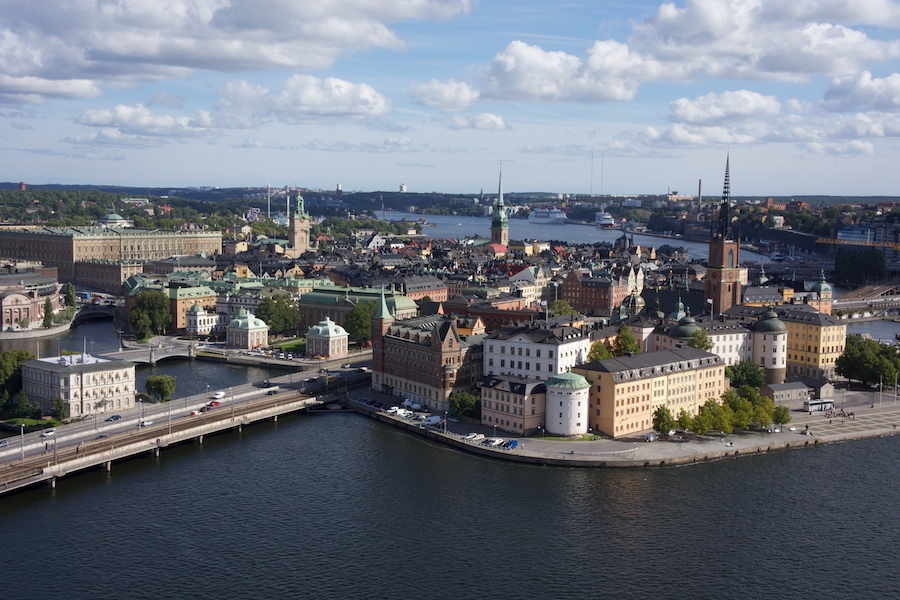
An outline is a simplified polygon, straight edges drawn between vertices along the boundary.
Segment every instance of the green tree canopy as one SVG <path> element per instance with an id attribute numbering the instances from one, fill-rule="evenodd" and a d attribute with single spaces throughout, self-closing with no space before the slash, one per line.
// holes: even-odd
<path id="1" fill-rule="evenodd" d="M 74 285 L 71 283 L 67 283 L 65 290 L 65 305 L 69 307 L 74 307 L 77 303 L 77 299 Z"/>
<path id="2" fill-rule="evenodd" d="M 685 409 L 681 409 L 678 414 L 677 421 L 678 428 L 682 430 L 690 430 L 692 425 L 692 418 L 689 414 Z"/>
<path id="3" fill-rule="evenodd" d="M 554 316 L 578 315 L 578 311 L 573 308 L 567 300 L 555 300 L 549 303 L 548 308 L 549 312 Z"/>
<path id="4" fill-rule="evenodd" d="M 654 430 L 668 437 L 669 432 L 675 429 L 676 421 L 668 407 L 664 406 L 659 406 L 654 412 L 652 422 L 652 426 Z"/>
<path id="5" fill-rule="evenodd" d="M 619 330 L 613 345 L 613 354 L 618 357 L 630 352 L 636 354 L 640 353 L 640 348 L 631 330 L 627 325 L 623 325 Z"/>
<path id="6" fill-rule="evenodd" d="M 597 341 L 592 343 L 587 359 L 589 361 L 601 360 L 613 357 L 613 354 L 602 340 Z"/>
<path id="7" fill-rule="evenodd" d="M 893 383 L 900 372 L 900 358 L 892 346 L 883 346 L 873 339 L 865 339 L 857 335 L 847 335 L 844 351 L 836 361 L 836 373 L 849 379 L 855 379 L 866 383 L 887 382 Z"/>
<path id="8" fill-rule="evenodd" d="M 131 311 L 129 319 L 131 325 L 144 339 L 155 333 L 165 331 L 171 321 L 171 316 L 168 297 L 162 292 L 157 290 L 145 290 L 138 293 L 135 297 L 135 304 Z"/>
<path id="9" fill-rule="evenodd" d="M 714 346 L 714 342 L 713 341 L 705 329 L 699 329 L 694 332 L 691 338 L 687 343 L 687 346 L 706 351 L 711 351 Z"/>
<path id="10" fill-rule="evenodd" d="M 450 395 L 449 402 L 451 408 L 458 415 L 476 416 L 478 406 L 480 401 L 478 396 L 467 392 L 461 392 Z"/>
<path id="11" fill-rule="evenodd" d="M 372 335 L 371 326 L 371 322 L 372 316 L 378 308 L 378 304 L 374 302 L 358 303 L 345 318 L 344 323 L 344 327 L 349 334 L 358 342 L 362 343 L 371 339 Z"/>
<path id="12" fill-rule="evenodd" d="M 69 416 L 68 406 L 61 397 L 57 396 L 54 400 L 52 404 L 51 413 L 54 419 L 61 420 L 67 419 Z"/>
<path id="13" fill-rule="evenodd" d="M 42 326 L 45 328 L 51 327 L 53 323 L 54 311 L 53 307 L 52 302 L 49 297 L 45 299 L 44 308 L 44 314 L 42 322 Z"/>
<path id="14" fill-rule="evenodd" d="M 280 334 L 296 330 L 300 325 L 301 318 L 297 302 L 284 293 L 264 299 L 256 310 L 255 315 L 267 324 L 271 333 Z"/>
<path id="15" fill-rule="evenodd" d="M 145 385 L 145 390 L 148 395 L 158 401 L 163 402 L 169 401 L 174 393 L 176 386 L 176 378 L 166 375 L 152 375 L 147 378 Z"/>
<path id="16" fill-rule="evenodd" d="M 765 380 L 764 373 L 761 367 L 751 360 L 743 360 L 730 367 L 726 367 L 726 375 L 729 377 L 732 387 L 739 388 L 748 385 L 759 388 L 765 384 Z"/>
<path id="17" fill-rule="evenodd" d="M 784 425 L 788 424 L 791 420 L 790 410 L 787 406 L 781 405 L 777 405 L 773 411 L 772 422 L 778 425 Z"/>

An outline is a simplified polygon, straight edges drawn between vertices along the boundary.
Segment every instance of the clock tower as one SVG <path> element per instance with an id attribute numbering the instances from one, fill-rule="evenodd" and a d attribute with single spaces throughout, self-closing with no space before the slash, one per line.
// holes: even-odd
<path id="1" fill-rule="evenodd" d="M 709 243 L 709 250 L 705 289 L 705 300 L 710 303 L 713 315 L 719 314 L 733 306 L 740 304 L 742 300 L 742 288 L 747 282 L 747 270 L 740 267 L 739 250 L 739 238 L 735 239 L 731 232 L 731 223 L 729 171 L 729 160 L 727 157 L 723 195 L 717 220 L 713 222 Z"/>

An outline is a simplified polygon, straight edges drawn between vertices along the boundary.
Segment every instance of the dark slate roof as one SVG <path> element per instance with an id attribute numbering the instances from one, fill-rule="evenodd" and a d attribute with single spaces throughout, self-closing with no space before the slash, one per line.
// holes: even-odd
<path id="1" fill-rule="evenodd" d="M 590 371 L 599 371 L 611 373 L 615 381 L 637 380 L 679 371 L 692 371 L 699 367 L 705 367 L 725 364 L 719 355 L 690 347 L 683 347 L 678 349 L 658 351 L 600 360 L 575 367 L 576 371 L 582 369 Z"/>

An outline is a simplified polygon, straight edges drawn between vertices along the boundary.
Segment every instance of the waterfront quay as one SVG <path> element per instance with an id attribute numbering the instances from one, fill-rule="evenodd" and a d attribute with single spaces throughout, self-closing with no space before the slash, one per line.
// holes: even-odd
<path id="1" fill-rule="evenodd" d="M 594 440 L 568 441 L 537 436 L 509 438 L 504 432 L 480 425 L 445 421 L 441 427 L 426 427 L 417 422 L 390 414 L 362 403 L 359 399 L 371 398 L 379 400 L 387 407 L 398 400 L 371 392 L 352 393 L 347 406 L 376 420 L 466 452 L 501 460 L 539 465 L 588 468 L 638 468 L 676 466 L 743 457 L 776 451 L 815 447 L 835 442 L 897 435 L 900 421 L 900 403 L 892 396 L 880 396 L 868 391 L 846 393 L 837 407 L 849 416 L 826 417 L 824 412 L 809 413 L 802 410 L 802 405 L 790 405 L 792 421 L 783 427 L 760 431 L 737 432 L 727 435 L 677 435 L 648 442 L 643 438 L 613 440 L 597 436 Z M 514 449 L 489 448 L 478 441 L 468 441 L 462 438 L 469 433 L 482 433 L 486 438 L 495 437 L 518 440 L 518 447 Z"/>
<path id="2" fill-rule="evenodd" d="M 272 380 L 266 388 L 247 386 L 237 389 L 214 408 L 208 406 L 209 400 L 206 394 L 174 399 L 170 402 L 140 407 L 138 415 L 133 410 L 119 420 L 99 423 L 89 420 L 57 428 L 52 436 L 36 432 L 9 438 L 9 446 L 0 449 L 0 495 L 40 484 L 55 486 L 60 478 L 97 468 L 111 470 L 114 462 L 141 456 L 158 456 L 164 448 L 187 443 L 203 443 L 204 437 L 232 430 L 241 431 L 243 427 L 267 420 L 277 420 L 279 416 L 313 409 L 346 395 L 352 387 L 367 384 L 365 379 L 345 384 L 315 396 L 306 395 L 295 389 L 286 389 L 278 377 Z"/>

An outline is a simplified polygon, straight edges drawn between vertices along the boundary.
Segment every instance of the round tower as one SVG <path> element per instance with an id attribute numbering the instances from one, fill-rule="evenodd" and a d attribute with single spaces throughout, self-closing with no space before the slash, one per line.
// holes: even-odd
<path id="1" fill-rule="evenodd" d="M 583 376 L 569 372 L 554 375 L 546 383 L 546 400 L 545 417 L 547 433 L 564 436 L 584 435 L 588 432 L 590 383 Z"/>
<path id="2" fill-rule="evenodd" d="M 778 317 L 774 310 L 769 308 L 752 327 L 753 353 L 753 362 L 763 368 L 766 384 L 779 384 L 784 382 L 786 373 L 786 357 L 787 327 Z"/>

